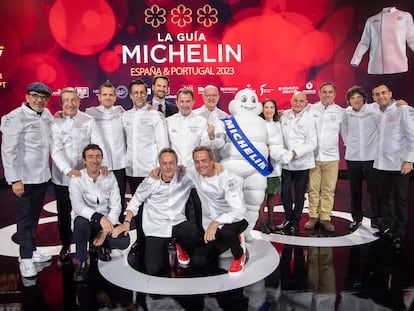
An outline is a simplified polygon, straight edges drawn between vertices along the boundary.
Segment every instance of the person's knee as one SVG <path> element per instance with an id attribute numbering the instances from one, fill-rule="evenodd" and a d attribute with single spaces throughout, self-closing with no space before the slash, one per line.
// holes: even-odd
<path id="1" fill-rule="evenodd" d="M 193 253 L 191 257 L 191 265 L 194 267 L 199 268 L 207 265 L 209 263 L 206 257 L 200 255 L 202 254 Z"/>

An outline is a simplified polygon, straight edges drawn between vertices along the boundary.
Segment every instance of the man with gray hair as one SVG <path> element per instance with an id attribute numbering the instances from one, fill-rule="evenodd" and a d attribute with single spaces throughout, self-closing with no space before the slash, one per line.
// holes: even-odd
<path id="1" fill-rule="evenodd" d="M 56 118 L 52 128 L 52 149 L 51 153 L 53 161 L 52 166 L 52 180 L 55 186 L 58 216 L 58 224 L 60 239 L 62 243 L 62 248 L 59 255 L 61 261 L 66 261 L 70 259 L 70 246 L 72 238 L 71 221 L 71 214 L 72 208 L 69 196 L 68 186 L 71 177 L 77 177 L 81 176 L 80 170 L 84 167 L 82 160 L 82 152 L 84 147 L 91 143 L 104 147 L 104 143 L 102 139 L 93 117 L 79 111 L 80 99 L 76 89 L 71 87 L 66 87 L 60 91 L 60 101 L 62 108 L 62 118 Z M 103 174 L 107 174 L 106 160 L 104 160 Z"/>

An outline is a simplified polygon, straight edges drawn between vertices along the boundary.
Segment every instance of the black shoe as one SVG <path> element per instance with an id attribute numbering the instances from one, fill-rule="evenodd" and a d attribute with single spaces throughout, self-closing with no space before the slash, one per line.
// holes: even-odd
<path id="1" fill-rule="evenodd" d="M 296 222 L 292 222 L 290 228 L 291 233 L 295 234 L 299 233 L 299 224 Z"/>
<path id="2" fill-rule="evenodd" d="M 386 228 L 374 233 L 374 236 L 386 239 L 394 240 L 394 236 L 390 228 Z"/>
<path id="3" fill-rule="evenodd" d="M 287 220 L 284 221 L 284 222 L 276 226 L 276 228 L 278 231 L 282 231 L 285 230 L 290 229 L 291 225 L 291 222 Z"/>
<path id="4" fill-rule="evenodd" d="M 86 260 L 81 262 L 79 262 L 79 264 L 74 274 L 74 281 L 81 282 L 85 281 L 88 277 L 89 266 Z"/>
<path id="5" fill-rule="evenodd" d="M 393 244 L 394 248 L 398 249 L 402 249 L 405 248 L 405 245 L 402 238 L 400 237 L 395 237 L 393 240 Z"/>
<path id="6" fill-rule="evenodd" d="M 64 244 L 61 249 L 59 254 L 59 258 L 61 262 L 66 262 L 70 260 L 71 259 L 70 254 L 70 245 L 68 245 Z"/>
<path id="7" fill-rule="evenodd" d="M 110 250 L 107 246 L 103 245 L 98 248 L 98 258 L 99 260 L 107 262 L 107 261 L 111 261 Z"/>
<path id="8" fill-rule="evenodd" d="M 353 221 L 349 226 L 349 230 L 352 232 L 356 231 L 361 225 L 363 223 L 360 221 Z"/>

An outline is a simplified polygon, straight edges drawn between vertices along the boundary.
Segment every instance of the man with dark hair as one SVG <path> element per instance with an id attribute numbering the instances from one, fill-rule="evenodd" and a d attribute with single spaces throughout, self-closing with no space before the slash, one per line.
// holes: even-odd
<path id="1" fill-rule="evenodd" d="M 317 146 L 315 150 L 315 167 L 309 170 L 309 220 L 305 223 L 304 228 L 311 231 L 320 222 L 324 229 L 329 232 L 335 231 L 335 227 L 331 221 L 331 214 L 333 209 L 335 192 L 338 175 L 339 162 L 340 158 L 339 149 L 339 136 L 344 110 L 338 105 L 334 103 L 336 95 L 336 86 L 331 82 L 325 82 L 320 85 L 319 93 L 320 101 L 308 107 L 311 118 L 315 121 L 317 133 Z"/>
<path id="2" fill-rule="evenodd" d="M 71 178 L 69 186 L 70 199 L 72 204 L 73 210 L 74 235 L 76 246 L 76 258 L 78 262 L 78 266 L 73 277 L 75 281 L 83 281 L 87 278 L 89 265 L 88 264 L 87 246 L 88 242 L 98 248 L 98 255 L 101 260 L 110 260 L 110 254 L 102 254 L 103 250 L 102 247 L 105 243 L 109 251 L 114 248 L 120 249 L 124 249 L 128 247 L 130 242 L 129 235 L 122 235 L 115 238 L 111 235 L 115 227 L 118 223 L 118 219 L 121 208 L 119 190 L 115 176 L 112 172 L 105 176 L 101 172 L 101 168 L 103 156 L 102 150 L 97 144 L 89 144 L 82 150 L 82 160 L 85 166 L 80 172 L 80 177 L 75 178 Z"/>
<path id="3" fill-rule="evenodd" d="M 214 163 L 214 156 L 213 152 L 209 147 L 203 146 L 199 146 L 194 149 L 192 154 L 196 172 L 192 170 L 187 171 L 188 176 L 193 180 L 201 201 L 202 207 L 202 225 L 204 230 L 203 241 L 202 245 L 194 250 L 192 258 L 193 265 L 196 267 L 203 267 L 209 264 L 216 259 L 222 253 L 230 249 L 233 256 L 232 262 L 228 271 L 232 275 L 236 275 L 242 272 L 246 259 L 243 240 L 241 233 L 247 228 L 248 224 L 244 218 L 246 210 L 246 206 L 243 197 L 242 187 L 235 176 L 226 170 L 220 174 L 215 174 Z"/>
<path id="4" fill-rule="evenodd" d="M 161 112 L 165 116 L 163 117 L 168 117 L 178 112 L 177 106 L 173 103 L 166 101 L 166 97 L 169 93 L 169 88 L 170 86 L 168 77 L 163 75 L 158 75 L 153 78 L 152 85 L 153 98 L 148 104 L 152 105 L 155 109 Z"/>
<path id="5" fill-rule="evenodd" d="M 143 182 L 139 185 L 127 207 L 125 220 L 122 225 L 114 229 L 113 236 L 116 237 L 123 232 L 127 233 L 130 229 L 130 223 L 133 216 L 137 214 L 139 209 L 142 209 L 142 225 L 145 236 L 145 247 L 144 258 L 146 270 L 150 275 L 167 275 L 168 259 L 167 245 L 171 238 L 177 239 L 175 245 L 177 252 L 177 258 L 180 265 L 188 265 L 190 261 L 189 254 L 198 242 L 200 238 L 200 232 L 197 227 L 186 219 L 185 212 L 185 206 L 191 190 L 193 183 L 186 175 L 182 175 L 177 169 L 177 156 L 174 150 L 170 148 L 161 149 L 159 156 L 159 178 L 155 179 L 150 177 L 145 178 Z"/>
<path id="6" fill-rule="evenodd" d="M 105 157 L 108 164 L 108 169 L 112 171 L 116 177 L 121 197 L 121 207 L 120 220 L 122 221 L 125 208 L 126 176 L 125 178 L 126 146 L 126 141 L 122 123 L 122 116 L 125 111 L 123 107 L 119 105 L 115 106 L 116 98 L 117 100 L 115 86 L 109 81 L 105 81 L 99 88 L 100 91 L 98 95 L 99 106 L 87 108 L 85 112 L 94 117 L 99 131 L 103 140 L 105 149 L 107 153 Z"/>
<path id="7" fill-rule="evenodd" d="M 362 184 L 365 175 L 372 213 L 371 226 L 378 229 L 378 197 L 376 193 L 377 188 L 376 183 L 377 179 L 373 164 L 377 154 L 378 138 L 378 131 L 376 121 L 376 116 L 379 112 L 379 108 L 377 104 L 366 104 L 367 96 L 365 90 L 360 86 L 353 86 L 346 92 L 346 99 L 349 106 L 345 111 L 341 131 L 342 138 L 346 147 L 345 156 L 346 161 L 351 194 L 351 212 L 353 220 L 349 227 L 350 231 L 354 231 L 361 225 L 363 216 L 362 199 Z"/>
<path id="8" fill-rule="evenodd" d="M 215 149 L 221 148 L 224 144 L 224 136 L 216 136 L 214 126 L 207 123 L 206 119 L 200 116 L 195 115 L 192 109 L 194 105 L 194 92 L 189 88 L 183 87 L 177 93 L 177 97 L 176 102 L 179 112 L 167 118 L 167 126 L 170 145 L 178 154 L 179 163 L 187 167 L 193 167 L 192 152 L 195 147 L 203 145 L 211 147 Z M 187 217 L 193 221 L 201 228 L 201 209 L 198 196 L 194 189 L 191 194 L 191 198 L 187 206 Z"/>
<path id="9" fill-rule="evenodd" d="M 148 87 L 141 79 L 132 80 L 129 86 L 129 95 L 133 103 L 133 107 L 124 113 L 122 117 L 123 128 L 126 136 L 126 143 L 127 147 L 126 156 L 126 177 L 132 194 L 134 194 L 137 188 L 153 168 L 157 166 L 157 156 L 162 149 L 169 146 L 166 121 L 162 113 L 152 108 L 152 106 L 147 104 L 146 100 L 148 95 L 147 91 Z M 137 242 L 131 247 L 135 252 L 140 253 L 140 248 L 144 246 L 145 241 L 141 223 L 142 219 L 142 211 L 140 210 L 134 219 L 137 230 Z"/>
<path id="10" fill-rule="evenodd" d="M 392 97 L 392 93 L 388 86 L 384 84 L 379 84 L 373 88 L 372 93 L 373 98 L 380 108 L 380 113 L 377 124 L 379 130 L 378 139 L 378 153 L 373 165 L 377 172 L 378 178 L 378 190 L 380 206 L 380 236 L 393 237 L 393 243 L 396 248 L 404 247 L 403 236 L 405 234 L 408 214 L 408 193 L 409 175 L 413 168 L 414 156 L 414 108 L 407 105 L 397 108 L 396 102 Z"/>
<path id="11" fill-rule="evenodd" d="M 2 117 L 1 122 L 2 141 L 1 150 L 5 177 L 15 195 L 17 207 L 16 218 L 19 246 L 20 262 L 19 266 L 22 277 L 33 277 L 38 273 L 35 264 L 51 260 L 51 256 L 42 253 L 36 247 L 36 231 L 48 183 L 51 177 L 49 165 L 50 140 L 50 129 L 53 119 L 46 106 L 52 92 L 50 88 L 41 82 L 35 82 L 28 85 L 26 89 L 26 101 L 19 107 Z"/>

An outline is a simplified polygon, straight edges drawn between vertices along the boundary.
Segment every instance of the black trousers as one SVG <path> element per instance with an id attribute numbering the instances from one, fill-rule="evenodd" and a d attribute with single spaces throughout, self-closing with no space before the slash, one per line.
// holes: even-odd
<path id="1" fill-rule="evenodd" d="M 137 239 L 134 246 L 133 246 L 138 253 L 138 254 L 140 261 L 144 260 L 143 256 L 145 247 L 145 235 L 142 228 L 142 220 L 143 206 L 141 205 L 136 216 L 134 216 L 134 221 L 136 229 L 137 237 Z M 146 177 L 136 177 L 126 176 L 126 178 L 130 188 L 131 194 L 134 195 L 135 191 L 145 178 Z"/>
<path id="2" fill-rule="evenodd" d="M 120 192 L 121 202 L 121 212 L 119 217 L 119 221 L 122 223 L 124 219 L 124 212 L 126 207 L 125 202 L 126 184 L 126 180 L 125 169 L 120 169 L 118 170 L 113 170 L 114 175 L 115 175 Z"/>
<path id="3" fill-rule="evenodd" d="M 43 205 L 44 199 L 48 184 L 46 183 L 42 183 L 40 184 L 25 184 L 24 187 L 25 194 L 21 197 L 16 196 L 17 210 L 16 216 L 17 230 L 17 234 L 20 247 L 19 251 L 21 259 L 27 259 L 32 258 L 32 252 L 36 250 L 36 231 L 40 215 Z"/>
<path id="4" fill-rule="evenodd" d="M 76 246 L 76 258 L 79 262 L 86 261 L 88 256 L 87 249 L 87 243 L 93 241 L 97 234 L 102 228 L 98 223 L 92 222 L 85 218 L 80 216 L 77 216 L 74 221 L 74 235 Z M 130 240 L 129 235 L 120 234 L 117 238 L 113 238 L 109 233 L 106 238 L 105 242 L 106 242 L 110 249 L 125 249 L 129 246 Z"/>
<path id="5" fill-rule="evenodd" d="M 378 175 L 378 191 L 380 203 L 380 207 L 379 212 L 381 221 L 380 222 L 381 229 L 390 228 L 394 234 L 397 236 L 405 234 L 408 215 L 408 198 L 409 174 L 403 175 L 398 171 L 390 171 L 376 170 Z"/>
<path id="6" fill-rule="evenodd" d="M 232 254 L 235 259 L 239 259 L 243 254 L 243 250 L 240 244 L 240 241 L 238 235 L 242 233 L 248 226 L 248 222 L 244 219 L 238 222 L 223 225 L 221 229 L 217 229 L 216 235 L 216 239 L 206 244 L 203 239 L 201 245 L 195 248 L 191 260 L 193 267 L 201 267 L 206 266 L 215 260 L 216 260 L 219 255 L 229 249 L 231 250 Z"/>
<path id="7" fill-rule="evenodd" d="M 166 275 L 168 272 L 169 263 L 168 244 L 171 240 L 171 238 L 166 238 L 150 236 L 145 237 L 145 265 L 147 273 L 151 275 Z M 201 237 L 201 233 L 195 225 L 189 221 L 185 221 L 172 227 L 172 236 L 181 247 L 190 254 L 194 248 L 199 242 Z"/>
<path id="8" fill-rule="evenodd" d="M 363 217 L 362 198 L 362 185 L 364 177 L 365 177 L 367 185 L 367 189 L 370 199 L 370 205 L 372 212 L 372 222 L 375 223 L 378 221 L 378 207 L 379 205 L 377 191 L 377 179 L 378 179 L 376 171 L 373 167 L 373 161 L 352 161 L 346 160 L 349 181 L 351 196 L 351 213 L 354 221 L 361 221 Z"/>
<path id="9" fill-rule="evenodd" d="M 72 208 L 70 199 L 69 195 L 68 186 L 56 185 L 55 183 L 55 190 L 57 206 L 58 218 L 58 223 L 59 235 L 61 243 L 66 246 L 70 245 L 72 240 L 71 218 L 71 214 Z"/>
<path id="10" fill-rule="evenodd" d="M 282 189 L 281 193 L 285 214 L 285 219 L 291 222 L 300 223 L 301 217 L 304 205 L 304 199 L 306 188 L 308 182 L 309 176 L 309 169 L 305 170 L 294 171 L 290 170 L 282 169 Z M 293 209 L 293 203 L 292 188 L 294 188 L 295 206 Z"/>

